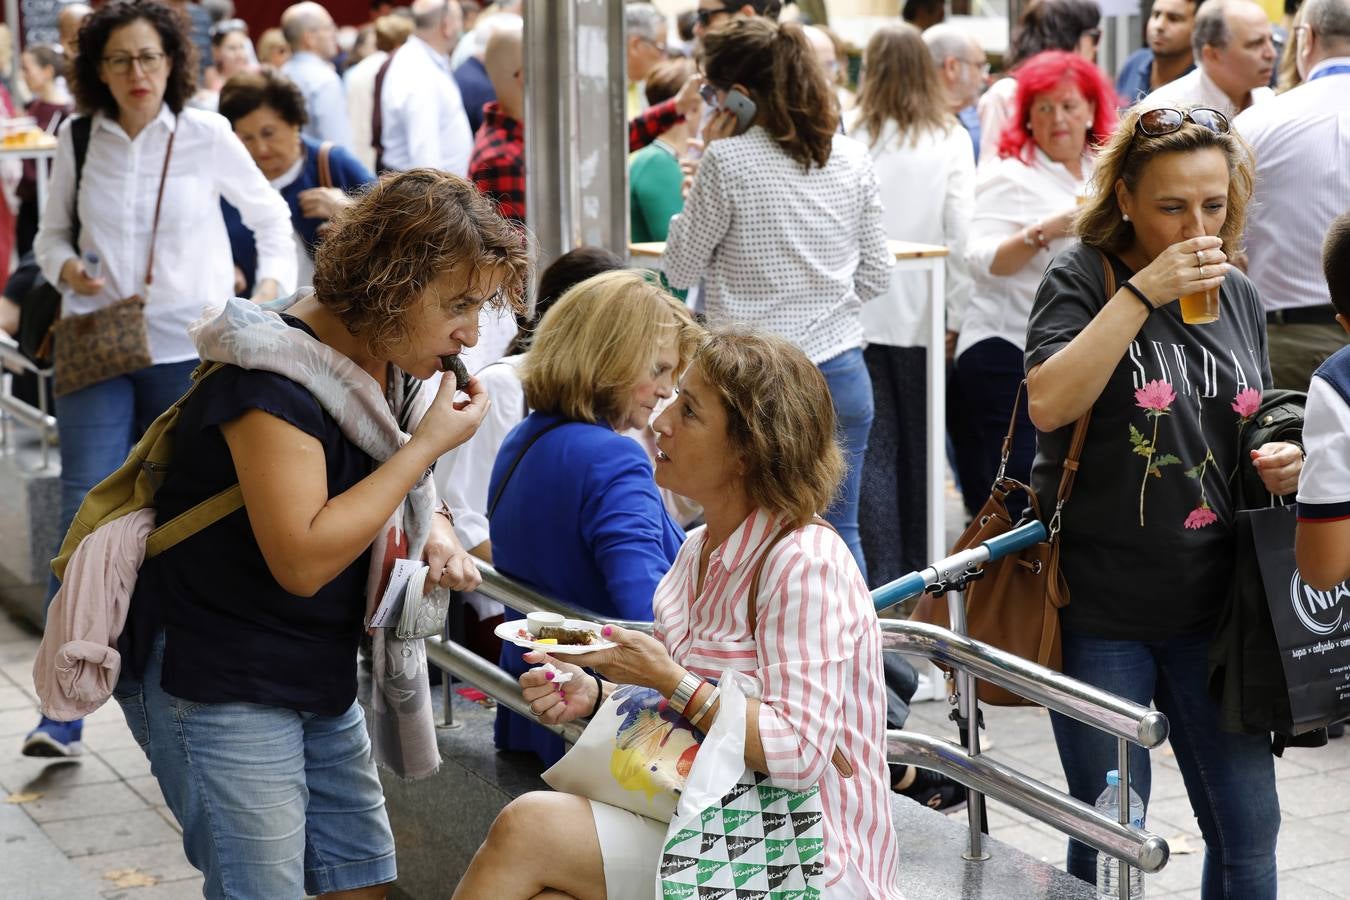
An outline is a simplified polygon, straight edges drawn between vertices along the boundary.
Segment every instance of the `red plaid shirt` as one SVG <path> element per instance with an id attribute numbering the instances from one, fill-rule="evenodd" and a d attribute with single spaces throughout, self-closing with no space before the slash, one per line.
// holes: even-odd
<path id="1" fill-rule="evenodd" d="M 476 134 L 469 170 L 469 177 L 483 194 L 497 204 L 503 218 L 524 222 L 526 217 L 525 162 L 523 135 L 523 123 L 502 113 L 497 102 L 493 101 L 484 106 L 482 123 Z"/>
<path id="2" fill-rule="evenodd" d="M 484 195 L 496 202 L 503 217 L 524 222 L 526 217 L 525 178 L 525 162 L 523 138 L 523 123 L 502 113 L 498 104 L 494 101 L 485 105 L 483 122 L 476 135 L 468 176 Z M 629 151 L 633 152 L 649 144 L 683 118 L 672 99 L 650 107 L 628 123 Z"/>

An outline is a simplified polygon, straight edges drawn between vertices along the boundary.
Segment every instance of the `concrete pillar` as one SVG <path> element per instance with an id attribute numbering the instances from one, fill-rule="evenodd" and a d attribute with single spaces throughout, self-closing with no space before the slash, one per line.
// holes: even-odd
<path id="1" fill-rule="evenodd" d="M 624 258 L 628 235 L 627 202 L 627 126 L 624 111 L 626 80 L 622 3 L 605 0 L 525 0 L 525 125 L 527 224 L 533 233 L 538 263 L 542 268 L 563 253 L 583 243 L 604 247 Z"/>

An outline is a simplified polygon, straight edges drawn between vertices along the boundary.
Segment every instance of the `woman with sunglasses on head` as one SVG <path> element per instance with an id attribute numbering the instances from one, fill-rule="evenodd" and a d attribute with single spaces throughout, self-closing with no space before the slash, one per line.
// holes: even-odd
<path id="1" fill-rule="evenodd" d="M 966 245 L 966 260 L 975 283 L 961 320 L 948 326 L 959 332 L 954 350 L 956 389 L 963 401 L 953 415 L 964 424 L 955 434 L 956 464 L 968 513 L 974 516 L 984 503 L 1002 465 L 1002 446 L 1024 374 L 1022 359 L 1027 322 L 1041 275 L 1054 256 L 1070 246 L 1072 223 L 1093 170 L 1096 148 L 1116 127 L 1117 96 L 1099 69 L 1076 54 L 1049 50 L 1029 59 L 1017 69 L 1015 113 L 999 137 L 998 159 L 980 167 L 975 188 L 975 210 Z M 1008 476 L 1024 483 L 1029 477 L 1035 449 L 1034 431 L 1022 405 L 1017 407 L 1018 425 L 1005 470 Z M 1015 503 L 1009 510 L 1016 516 L 1023 508 Z"/>
<path id="2" fill-rule="evenodd" d="M 258 65 L 253 45 L 248 34 L 248 24 L 241 19 L 233 18 L 221 21 L 210 27 L 211 61 L 203 76 L 202 87 L 193 100 L 193 106 L 216 111 L 221 86 L 235 75 L 256 69 Z"/>
<path id="3" fill-rule="evenodd" d="M 84 116 L 67 120 L 60 128 L 49 193 L 33 248 L 44 277 L 62 293 L 61 316 L 95 315 L 113 327 L 90 328 L 125 366 L 103 367 L 98 376 L 79 377 L 90 360 L 82 356 L 63 357 L 60 337 L 55 346 L 56 410 L 61 454 L 61 517 L 57 534 L 64 534 L 86 492 L 118 467 L 143 431 L 186 390 L 198 356 L 187 330 L 206 307 L 220 306 L 235 295 L 230 246 L 220 206 L 222 196 L 232 202 L 255 235 L 259 264 L 255 299 L 269 300 L 295 285 L 296 264 L 287 205 L 268 184 L 222 117 L 187 107 L 197 70 L 182 19 L 168 6 L 149 0 L 106 3 L 83 22 L 72 75 L 75 103 Z M 24 744 L 29 755 L 67 755 L 79 751 L 80 723 L 56 723 L 45 718 Z M 87 150 L 77 176 L 77 138 L 87 138 Z M 145 331 L 128 334 L 123 323 L 143 318 Z M 144 301 L 139 313 L 130 301 L 109 315 L 109 308 L 138 296 Z M 48 589 L 48 601 L 58 588 L 54 578 Z"/>
<path id="4" fill-rule="evenodd" d="M 757 17 L 732 20 L 702 36 L 701 63 L 709 95 L 718 110 L 703 128 L 706 147 L 682 212 L 670 221 L 662 267 L 671 286 L 683 290 L 702 282 L 704 307 L 711 324 L 751 323 L 800 347 L 826 376 L 847 458 L 847 475 L 826 517 L 837 529 L 866 573 L 857 520 L 859 485 L 873 414 L 872 388 L 863 356 L 862 304 L 887 291 L 892 260 L 887 248 L 878 181 L 866 147 L 839 133 L 839 118 L 833 90 L 800 25 Z"/>
<path id="5" fill-rule="evenodd" d="M 1268 737 L 1226 733 L 1219 728 L 1219 709 L 1207 690 L 1209 645 L 1232 578 L 1236 550 L 1230 480 L 1239 469 L 1254 465 L 1269 492 L 1285 496 L 1296 489 L 1303 456 L 1296 444 L 1267 444 L 1247 454 L 1240 449 L 1240 433 L 1271 384 L 1262 303 L 1248 278 L 1227 263 L 1242 232 L 1253 177 L 1250 150 L 1214 109 L 1132 111 L 1098 158 L 1093 195 L 1075 225 L 1082 240 L 1053 261 L 1040 284 L 1027 335 L 1026 359 L 1031 416 L 1040 433 L 1033 479 L 1044 513 L 1050 516 L 1075 421 L 1091 413 L 1071 498 L 1062 510 L 1059 551 L 1072 602 L 1061 611 L 1064 673 L 1141 704 L 1153 703 L 1169 719 L 1171 744 L 1206 845 L 1201 897 L 1263 900 L 1276 897 L 1276 845 L 1280 816 Z M 1072 796 L 1091 804 L 1118 763 L 1115 738 L 1052 712 L 1056 740 Z M 1071 840 L 1067 869 L 1082 879 L 1093 880 L 1096 851 Z M 1151 774 L 1146 750 L 1130 748 L 1132 785 L 1147 804 Z M 1192 294 L 1217 293 L 1217 302 L 1207 311 L 1191 307 Z M 1120 287 L 1107 297 L 1106 264 Z"/>

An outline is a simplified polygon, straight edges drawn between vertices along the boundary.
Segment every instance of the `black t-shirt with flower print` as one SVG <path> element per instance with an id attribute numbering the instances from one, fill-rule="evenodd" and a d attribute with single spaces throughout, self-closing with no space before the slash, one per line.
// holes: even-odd
<path id="1" fill-rule="evenodd" d="M 1234 269 L 1221 288 L 1220 320 L 1200 327 L 1183 324 L 1177 302 L 1151 313 L 1096 401 L 1071 498 L 1062 512 L 1062 561 L 1072 601 L 1060 614 L 1065 629 L 1113 639 L 1154 640 L 1207 629 L 1218 617 L 1232 577 L 1234 546 L 1230 478 L 1237 466 L 1252 464 L 1239 458 L 1239 431 L 1270 382 L 1263 306 L 1249 278 Z M 1054 259 L 1042 279 L 1028 326 L 1025 359 L 1027 370 L 1046 360 L 1076 337 L 1107 302 L 1102 255 L 1079 243 Z M 1047 519 L 1053 510 L 1062 464 L 1073 425 L 1039 436 L 1032 480 Z M 1134 274 L 1122 261 L 1108 253 L 1119 284 Z"/>

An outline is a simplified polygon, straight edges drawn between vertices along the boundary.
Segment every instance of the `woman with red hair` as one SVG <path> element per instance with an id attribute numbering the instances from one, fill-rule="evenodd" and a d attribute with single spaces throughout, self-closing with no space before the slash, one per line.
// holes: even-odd
<path id="1" fill-rule="evenodd" d="M 1018 68 L 1015 113 L 998 138 L 999 159 L 981 167 L 976 186 L 976 209 L 968 237 L 966 257 L 974 279 L 973 295 L 956 346 L 956 374 L 966 425 L 956 458 L 966 506 L 972 513 L 983 504 L 1000 464 L 1000 450 L 1023 374 L 1023 353 L 1027 323 L 1041 275 L 1055 255 L 1068 247 L 1076 208 L 1092 173 L 1094 147 L 1110 136 L 1116 121 L 1117 97 L 1098 68 L 1075 53 L 1048 50 L 1029 59 Z M 1006 475 L 1025 482 L 1029 477 L 1035 450 L 1035 431 L 1023 407 Z"/>

